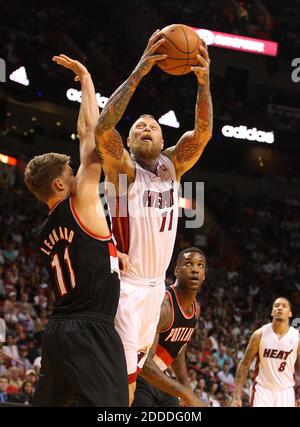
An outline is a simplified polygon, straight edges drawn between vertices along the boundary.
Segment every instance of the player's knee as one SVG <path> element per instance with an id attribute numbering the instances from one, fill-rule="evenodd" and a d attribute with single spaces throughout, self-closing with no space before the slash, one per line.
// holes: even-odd
<path id="1" fill-rule="evenodd" d="M 134 398 L 135 391 L 136 387 L 136 382 L 132 382 L 134 383 L 129 384 L 129 406 L 131 406 L 133 402 Z"/>

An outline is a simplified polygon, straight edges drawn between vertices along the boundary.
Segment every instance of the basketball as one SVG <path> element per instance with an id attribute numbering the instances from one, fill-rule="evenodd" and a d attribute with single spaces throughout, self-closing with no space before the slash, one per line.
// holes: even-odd
<path id="1" fill-rule="evenodd" d="M 197 60 L 196 55 L 199 54 L 199 47 L 201 46 L 202 42 L 198 35 L 191 27 L 181 24 L 173 24 L 162 29 L 161 32 L 166 40 L 158 49 L 155 53 L 160 54 L 168 54 L 167 58 L 156 63 L 164 72 L 174 75 L 183 75 L 191 72 L 190 67 L 193 66 L 199 65 L 199 61 Z"/>

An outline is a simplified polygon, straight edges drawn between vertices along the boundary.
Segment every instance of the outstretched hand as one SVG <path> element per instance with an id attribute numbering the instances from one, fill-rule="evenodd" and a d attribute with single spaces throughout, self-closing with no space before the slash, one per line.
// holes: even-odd
<path id="1" fill-rule="evenodd" d="M 201 85 L 205 85 L 208 81 L 209 76 L 210 60 L 208 53 L 207 47 L 204 41 L 203 40 L 203 44 L 199 49 L 199 54 L 197 55 L 197 59 L 199 62 L 199 66 L 192 66 L 191 69 L 196 75 L 199 83 Z"/>
<path id="2" fill-rule="evenodd" d="M 80 80 L 84 75 L 88 75 L 89 73 L 86 67 L 78 61 L 72 59 L 66 55 L 62 54 L 58 55 L 60 56 L 54 56 L 52 59 L 53 61 L 62 66 L 73 71 L 75 75 L 74 80 L 76 81 L 80 81 Z"/>
<path id="3" fill-rule="evenodd" d="M 149 39 L 147 46 L 135 70 L 136 71 L 140 71 L 143 76 L 149 73 L 149 72 L 155 64 L 157 62 L 167 58 L 167 54 L 155 54 L 157 50 L 165 41 L 160 30 L 156 30 Z"/>

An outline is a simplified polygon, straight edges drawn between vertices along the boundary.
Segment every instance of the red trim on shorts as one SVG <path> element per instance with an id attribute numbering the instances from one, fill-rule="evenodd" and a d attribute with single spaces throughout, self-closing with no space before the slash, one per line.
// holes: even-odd
<path id="1" fill-rule="evenodd" d="M 163 348 L 159 343 L 157 346 L 156 352 L 156 356 L 160 358 L 166 366 L 170 366 L 173 363 L 174 359 L 165 348 Z"/>
<path id="2" fill-rule="evenodd" d="M 106 241 L 111 239 L 112 237 L 112 235 L 111 234 L 107 236 L 101 236 L 96 234 L 92 232 L 83 224 L 78 215 L 75 209 L 73 202 L 73 198 L 71 195 L 70 200 L 70 205 L 71 211 L 73 215 L 75 220 L 78 224 L 81 229 L 87 234 L 92 237 L 99 240 L 104 240 Z"/>
<path id="3" fill-rule="evenodd" d="M 193 310 L 191 315 L 189 315 L 185 312 L 180 303 L 177 293 L 175 289 L 175 285 L 173 285 L 171 286 L 175 294 L 176 299 L 179 307 L 183 315 L 186 319 L 192 319 L 194 317 L 195 313 L 195 307 L 193 302 L 192 307 Z"/>
<path id="4" fill-rule="evenodd" d="M 159 332 L 161 333 L 165 332 L 169 330 L 170 330 L 173 324 L 174 320 L 174 307 L 171 293 L 170 292 L 166 290 L 165 295 L 167 295 L 169 298 L 171 306 L 172 312 L 172 318 L 170 323 L 167 328 L 164 329 Z"/>
<path id="5" fill-rule="evenodd" d="M 129 229 L 130 225 L 129 221 L 128 200 L 127 203 L 127 214 L 124 218 L 119 216 L 120 212 L 119 213 L 120 208 L 119 207 L 123 200 L 127 195 L 123 197 L 116 197 L 116 211 L 115 216 L 112 216 L 112 228 L 114 236 L 117 242 L 117 247 L 122 253 L 129 254 Z"/>
<path id="6" fill-rule="evenodd" d="M 259 354 L 258 352 L 257 356 L 255 368 L 254 372 L 253 381 L 254 381 L 252 390 L 251 397 L 249 405 L 250 406 L 252 407 L 253 405 L 255 393 L 256 392 L 255 387 L 257 383 L 256 381 L 255 381 L 258 375 L 259 371 L 259 365 L 260 361 Z"/>
<path id="7" fill-rule="evenodd" d="M 136 373 L 130 374 L 128 376 L 128 384 L 132 384 L 132 383 L 136 382 L 138 374 L 138 371 L 134 372 Z"/>
<path id="8" fill-rule="evenodd" d="M 108 247 L 110 256 L 118 258 L 117 257 L 117 251 L 115 246 L 114 243 L 110 242 L 108 242 Z"/>

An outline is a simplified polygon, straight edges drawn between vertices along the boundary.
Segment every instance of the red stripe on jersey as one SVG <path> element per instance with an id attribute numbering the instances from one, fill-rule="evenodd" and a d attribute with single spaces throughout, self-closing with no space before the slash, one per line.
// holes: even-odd
<path id="1" fill-rule="evenodd" d="M 116 199 L 116 216 L 112 216 L 112 227 L 114 236 L 117 242 L 117 249 L 123 253 L 128 254 L 129 250 L 129 222 L 128 203 L 126 206 L 127 211 L 125 216 L 119 217 L 120 203 L 120 199 L 126 199 L 118 197 Z"/>
<path id="2" fill-rule="evenodd" d="M 192 314 L 187 314 L 182 307 L 179 300 L 175 287 L 175 285 L 173 285 L 171 286 L 175 294 L 176 299 L 179 307 L 183 315 L 186 319 L 191 319 L 195 314 L 195 307 L 193 302 L 192 307 Z"/>
<path id="3" fill-rule="evenodd" d="M 96 234 L 92 232 L 83 224 L 78 215 L 76 211 L 74 206 L 73 197 L 70 197 L 70 205 L 72 213 L 76 221 L 82 230 L 87 234 L 92 237 L 96 239 L 103 240 L 110 240 L 112 236 L 111 234 L 107 236 L 103 236 Z"/>
<path id="4" fill-rule="evenodd" d="M 163 348 L 159 343 L 156 350 L 156 356 L 157 356 L 164 362 L 166 366 L 170 366 L 174 360 L 174 358 L 169 354 L 167 350 Z"/>
<path id="5" fill-rule="evenodd" d="M 254 382 L 252 390 L 251 397 L 249 404 L 250 407 L 253 407 L 254 399 L 256 390 L 255 387 L 257 383 L 255 382 Z"/>
<path id="6" fill-rule="evenodd" d="M 259 365 L 260 361 L 259 354 L 257 354 L 257 358 L 255 368 L 253 377 L 253 381 L 255 381 L 257 376 L 258 376 L 259 370 Z"/>
<path id="7" fill-rule="evenodd" d="M 48 215 L 50 215 L 61 202 L 65 200 L 66 199 L 62 199 L 60 200 L 53 205 L 49 210 Z"/>
<path id="8" fill-rule="evenodd" d="M 258 352 L 257 356 L 255 368 L 253 378 L 253 383 L 254 381 L 252 392 L 250 401 L 249 406 L 251 406 L 252 408 L 253 405 L 255 393 L 256 390 L 255 389 L 256 381 L 255 381 L 258 375 L 259 371 L 259 365 L 260 361 L 259 354 Z"/>

